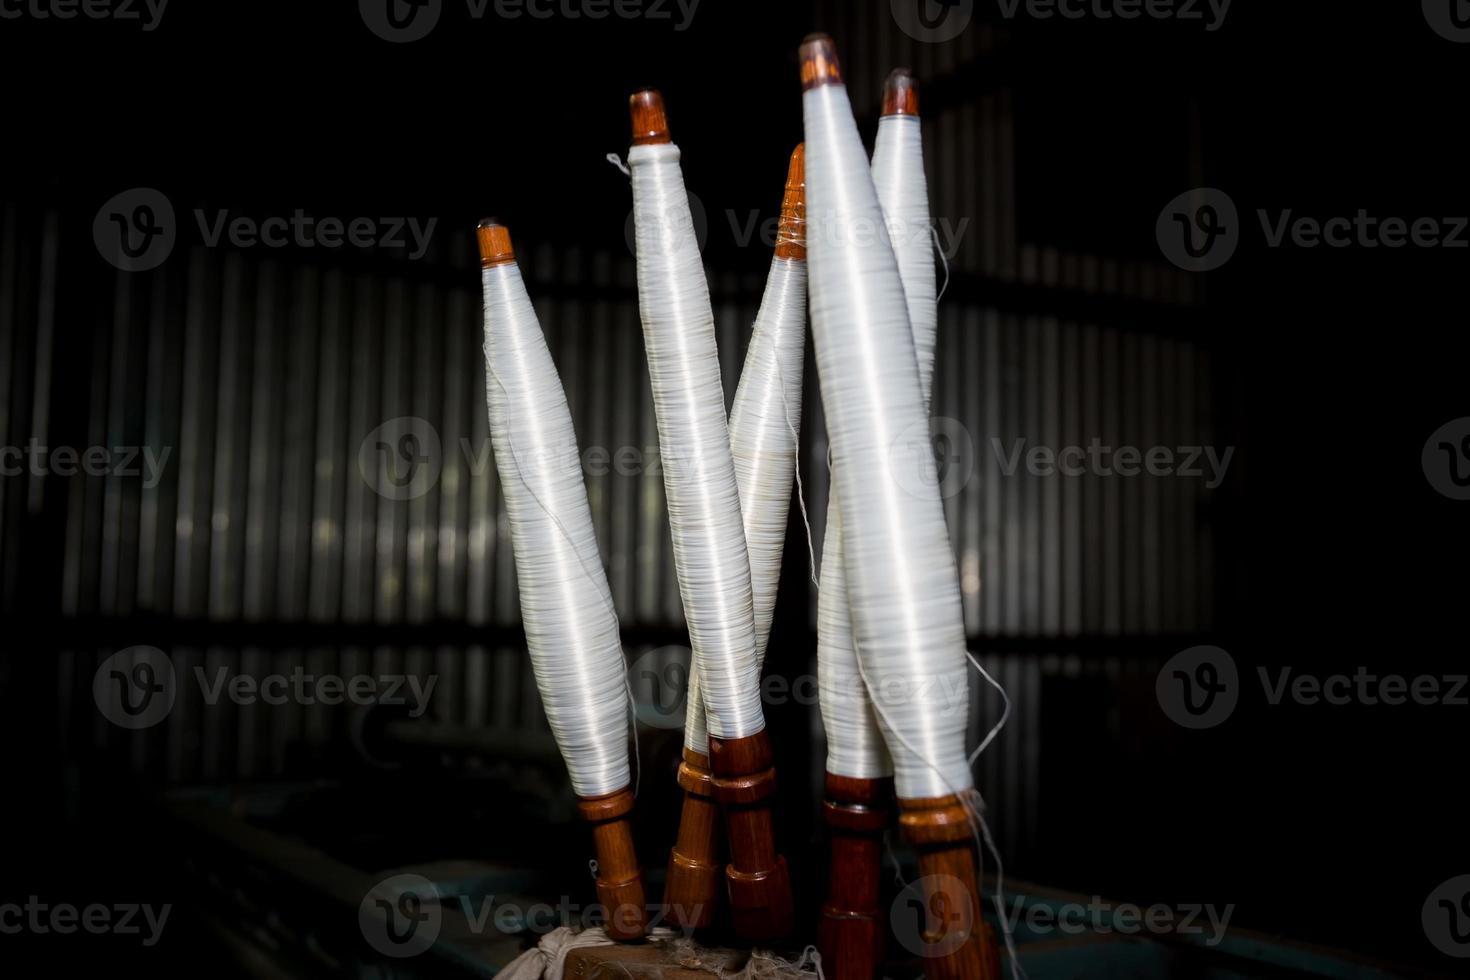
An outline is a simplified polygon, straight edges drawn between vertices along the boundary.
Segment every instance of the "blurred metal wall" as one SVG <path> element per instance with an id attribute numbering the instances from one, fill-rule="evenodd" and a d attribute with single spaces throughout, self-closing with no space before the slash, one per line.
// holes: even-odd
<path id="1" fill-rule="evenodd" d="M 185 670 L 399 672 L 439 676 L 434 712 L 444 720 L 513 730 L 545 728 L 519 636 L 513 561 L 486 426 L 477 261 L 468 235 L 446 234 L 427 259 L 181 248 L 154 273 L 118 273 L 74 240 L 95 317 L 56 352 L 60 222 L 54 213 L 6 205 L 0 280 L 0 427 L 9 446 L 56 439 L 49 409 L 64 399 L 76 445 L 172 447 L 161 481 L 114 475 L 0 477 L 0 581 L 8 614 L 28 573 L 21 547 L 48 494 L 61 517 L 55 537 L 32 545 L 61 549 L 54 604 L 62 622 L 90 624 L 63 643 L 57 674 L 61 735 L 77 744 L 123 746 L 137 770 L 171 781 L 301 776 L 320 771 L 340 748 L 341 711 L 320 706 L 235 707 L 206 711 L 187 698 L 146 738 L 113 729 L 91 708 L 91 677 L 103 656 L 149 637 L 148 624 L 193 624 L 170 653 Z M 916 44 L 892 28 L 886 3 L 869 10 L 830 5 L 858 115 L 872 128 L 882 79 L 893 65 L 911 64 L 926 84 L 925 141 L 935 219 L 967 225 L 948 261 L 935 392 L 948 520 L 960 567 L 967 629 L 987 671 L 1007 688 L 1015 708 L 1008 729 L 978 765 L 1002 846 L 1023 852 L 1035 843 L 1043 791 L 1043 730 L 1059 723 L 1043 694 L 1083 677 L 1141 678 L 1158 645 L 1089 647 L 1097 637 L 1165 637 L 1208 630 L 1215 620 L 1208 490 L 1191 478 L 1005 475 L 1000 456 L 1015 445 L 1214 445 L 1211 355 L 1185 328 L 1194 297 L 1187 277 L 1159 264 L 1064 252 L 1017 236 L 1014 101 L 1005 78 L 995 77 L 969 102 L 953 95 L 1005 39 L 983 24 L 947 44 Z M 565 384 L 583 452 L 602 450 L 587 475 L 589 498 L 631 657 L 678 638 L 682 620 L 656 454 L 657 438 L 637 316 L 632 257 L 544 246 L 521 262 Z M 440 447 L 423 493 L 388 492 L 359 465 L 387 422 L 389 438 L 432 431 Z M 711 268 L 727 402 L 733 395 L 762 282 Z M 812 358 L 808 358 L 802 473 L 817 554 L 825 521 L 827 449 Z M 1001 715 L 1000 697 L 978 678 L 972 687 L 974 741 Z M 805 542 L 793 536 L 788 570 L 805 568 Z M 814 764 L 821 767 L 820 719 L 812 710 Z"/>

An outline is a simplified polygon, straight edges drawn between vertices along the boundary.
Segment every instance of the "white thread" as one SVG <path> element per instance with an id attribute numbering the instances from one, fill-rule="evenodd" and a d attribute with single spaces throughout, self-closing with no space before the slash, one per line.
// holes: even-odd
<path id="1" fill-rule="evenodd" d="M 904 887 L 907 883 L 902 873 L 901 865 L 893 849 L 890 830 L 885 829 L 883 839 L 885 850 L 894 871 L 894 882 L 900 888 Z"/>
<path id="2" fill-rule="evenodd" d="M 827 771 L 837 775 L 869 779 L 892 775 L 892 762 L 856 663 L 848 603 L 840 503 L 835 486 L 829 491 L 828 518 L 818 600 L 818 668 L 820 705 L 828 741 Z M 874 188 L 897 263 L 907 311 L 925 416 L 930 402 L 938 323 L 930 233 L 931 224 L 923 166 L 920 122 L 913 115 L 888 115 L 880 118 L 871 167 Z"/>
<path id="3" fill-rule="evenodd" d="M 614 153 L 607 153 L 605 159 L 623 173 L 624 176 L 631 176 L 629 168 L 618 154 Z"/>
<path id="4" fill-rule="evenodd" d="M 501 980 L 562 980 L 567 955 L 576 949 L 615 945 L 602 927 L 594 927 L 576 931 L 566 926 L 560 926 L 551 930 L 541 937 L 537 945 L 527 950 L 500 970 L 497 976 Z"/>
<path id="5" fill-rule="evenodd" d="M 707 710 L 709 733 L 727 739 L 747 736 L 763 730 L 749 560 L 746 548 L 715 339 L 714 321 L 675 144 L 634 145 L 627 156 L 632 176 L 639 305 L 652 388 L 676 570 L 698 678 L 688 691 L 691 703 L 701 699 Z"/>
<path id="6" fill-rule="evenodd" d="M 983 800 L 978 791 L 972 789 L 969 794 L 961 797 L 973 830 L 977 822 L 984 841 L 995 861 L 996 869 L 996 880 L 994 900 L 1005 946 L 1008 953 L 1012 980 L 1026 980 L 1027 975 L 1019 960 L 1009 919 L 1005 908 L 1004 893 L 1004 872 L 1002 859 L 983 814 Z"/>
<path id="7" fill-rule="evenodd" d="M 517 265 L 510 263 L 483 270 L 487 409 L 496 461 L 511 527 L 523 621 L 534 673 L 549 722 L 579 797 L 603 795 L 629 786 L 626 673 L 618 623 L 598 551 L 577 447 L 565 396 Z"/>
<path id="8" fill-rule="evenodd" d="M 813 332 L 831 443 L 854 647 L 893 760 L 898 796 L 905 799 L 941 796 L 950 784 L 966 790 L 973 785 L 963 742 L 968 706 L 963 624 L 957 571 L 944 520 L 912 332 L 897 261 L 884 229 L 883 216 L 844 86 L 829 83 L 808 89 L 803 97 L 806 132 L 808 217 Z"/>
<path id="9" fill-rule="evenodd" d="M 926 415 L 932 398 L 932 383 L 938 326 L 932 246 L 932 233 L 919 119 L 913 115 L 895 114 L 880 117 L 871 164 L 871 175 L 898 268 L 910 322 L 922 400 Z"/>
<path id="10" fill-rule="evenodd" d="M 940 259 L 944 272 L 944 278 L 936 297 L 936 302 L 942 298 L 950 280 L 950 269 L 948 257 L 941 246 L 937 227 L 933 231 L 933 247 Z"/>
<path id="11" fill-rule="evenodd" d="M 776 599 L 793 481 L 797 467 L 806 310 L 806 261 L 774 256 L 729 417 L 729 431 L 745 539 L 750 563 L 757 665 L 764 661 Z M 708 752 L 705 717 L 697 668 L 691 667 L 686 700 L 686 747 L 703 754 Z"/>
<path id="12" fill-rule="evenodd" d="M 632 746 L 630 760 L 633 770 L 633 792 L 636 799 L 641 789 L 641 761 L 639 743 L 637 715 L 637 700 L 633 691 L 630 678 L 624 670 L 624 685 L 627 709 L 627 724 L 630 731 Z M 531 498 L 569 546 L 576 548 L 571 535 L 558 518 L 530 485 L 521 480 Z M 599 581 L 605 582 L 605 572 L 599 561 L 589 568 L 584 555 L 577 553 L 583 575 L 596 591 Z M 508 430 L 506 436 L 507 446 L 516 467 L 517 477 L 523 471 L 515 442 Z M 508 391 L 498 375 L 493 365 L 487 362 L 487 388 L 492 381 L 508 398 Z M 607 603 L 609 614 L 616 618 L 616 610 L 612 605 L 609 593 Z"/>
<path id="13" fill-rule="evenodd" d="M 1011 702 L 1006 691 L 984 668 L 976 657 L 967 650 L 966 655 L 970 662 L 980 674 L 1002 697 L 1004 706 L 1001 718 L 988 732 L 968 758 L 968 762 L 972 766 L 983 752 L 998 735 L 1005 725 L 1011 713 Z"/>

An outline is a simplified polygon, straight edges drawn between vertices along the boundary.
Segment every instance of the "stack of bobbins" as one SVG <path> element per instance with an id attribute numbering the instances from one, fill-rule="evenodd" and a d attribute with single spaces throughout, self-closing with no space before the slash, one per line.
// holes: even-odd
<path id="1" fill-rule="evenodd" d="M 865 778 L 829 772 L 825 774 L 824 816 L 829 838 L 828 896 L 823 906 L 819 929 L 819 944 L 826 973 L 835 980 L 864 980 L 878 975 L 882 963 L 887 923 L 880 901 L 882 842 L 892 811 L 894 783 L 891 775 Z M 879 182 L 878 192 L 886 217 L 906 239 L 894 243 L 915 337 L 921 391 L 927 404 L 934 366 L 934 296 L 932 263 L 926 237 L 921 261 L 907 265 L 900 244 L 909 249 L 918 231 L 908 226 L 907 205 L 927 209 L 921 178 L 916 201 L 906 201 L 892 179 Z M 895 69 L 885 81 L 873 174 L 878 179 L 880 154 L 886 146 L 891 153 L 902 153 L 903 146 L 885 127 L 919 125 L 918 87 L 908 68 Z M 900 161 L 922 177 L 922 159 L 916 156 Z M 879 738 L 875 726 L 869 738 Z"/>
<path id="2" fill-rule="evenodd" d="M 924 798 L 899 798 L 899 824 L 906 840 L 916 849 L 924 904 L 931 914 L 922 939 L 929 955 L 924 962 L 924 973 L 935 980 L 1000 980 L 1000 962 L 993 936 L 982 922 L 978 866 L 970 813 L 960 795 Z M 854 779 L 828 774 L 824 813 L 833 837 L 833 867 L 828 900 L 821 919 L 824 959 L 831 977 L 852 978 L 878 976 L 884 930 L 877 903 L 878 876 L 872 874 L 887 817 L 884 802 L 892 792 L 887 779 Z M 843 83 L 834 43 L 826 34 L 809 35 L 800 48 L 800 75 L 804 91 Z M 916 111 L 916 93 L 901 75 L 885 91 L 885 110 Z M 842 867 L 850 859 L 856 868 Z"/>
<path id="3" fill-rule="evenodd" d="M 819 923 L 818 945 L 823 957 L 824 973 L 834 980 L 868 980 L 879 975 L 884 952 L 887 921 L 880 899 L 883 839 L 892 811 L 894 784 L 892 777 L 863 778 L 826 772 L 823 812 L 829 840 L 828 888 Z M 882 117 L 918 116 L 917 87 L 908 71 L 901 69 L 890 74 L 883 92 Z M 920 366 L 921 382 L 932 373 L 932 358 Z"/>
<path id="4" fill-rule="evenodd" d="M 686 749 L 678 780 L 686 792 L 678 840 L 669 867 L 676 877 L 666 888 L 665 900 L 674 921 L 694 926 L 709 923 L 709 909 L 710 871 L 715 862 L 714 833 L 717 825 L 709 800 L 718 803 L 726 830 L 729 861 L 724 873 L 734 930 L 743 939 L 762 942 L 789 936 L 795 923 L 789 871 L 775 844 L 772 804 L 776 778 L 768 733 L 763 729 L 735 739 L 709 735 L 708 770 L 699 754 Z M 663 100 L 658 90 L 646 89 L 629 96 L 633 147 L 673 143 Z"/>
<path id="5" fill-rule="evenodd" d="M 666 915 L 684 929 L 705 928 L 713 922 L 720 890 L 720 825 L 708 755 L 685 746 L 676 781 L 685 792 L 676 842 L 671 851 L 666 875 L 665 896 Z M 805 261 L 804 174 L 804 146 L 798 145 L 791 155 L 782 200 L 774 253 L 777 259 Z M 635 135 L 641 126 L 635 122 Z"/>
<path id="6" fill-rule="evenodd" d="M 578 797 L 578 809 L 592 827 L 597 868 L 595 885 L 598 901 L 606 913 L 605 932 L 613 940 L 630 941 L 642 939 L 647 932 L 647 907 L 639 863 L 635 852 L 631 823 L 634 795 L 630 785 L 609 793 Z M 482 270 L 515 264 L 516 260 L 508 228 L 492 218 L 479 222 L 477 234 Z"/>

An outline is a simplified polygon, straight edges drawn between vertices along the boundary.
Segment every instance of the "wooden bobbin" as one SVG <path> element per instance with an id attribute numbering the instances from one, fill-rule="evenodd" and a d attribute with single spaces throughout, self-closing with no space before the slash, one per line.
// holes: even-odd
<path id="1" fill-rule="evenodd" d="M 921 938 L 931 954 L 924 962 L 925 975 L 932 980 L 1000 980 L 1000 962 L 994 934 L 982 920 L 978 865 L 969 816 L 958 795 L 899 801 L 899 821 L 904 837 L 917 850 L 922 900 L 929 911 L 929 927 Z"/>
<path id="2" fill-rule="evenodd" d="M 629 816 L 633 808 L 634 796 L 630 787 L 597 797 L 578 797 L 578 808 L 593 827 L 594 846 L 598 865 L 595 882 L 598 900 L 607 914 L 606 932 L 610 938 L 627 941 L 642 938 L 647 931 L 647 908 L 641 873 L 635 852 Z"/>
<path id="3" fill-rule="evenodd" d="M 687 930 L 707 927 L 712 921 L 719 903 L 721 868 L 719 841 L 719 813 L 715 798 L 709 757 L 685 747 L 677 778 L 684 795 L 676 844 L 671 850 L 665 883 L 664 904 L 666 916 L 680 928 Z"/>
<path id="4" fill-rule="evenodd" d="M 795 924 L 790 876 L 784 856 L 777 852 L 771 803 L 777 781 L 768 734 L 764 731 L 733 740 L 709 736 L 715 798 L 721 804 L 727 830 L 730 861 L 725 873 L 734 928 L 739 936 L 749 941 L 764 942 L 789 936 Z"/>
<path id="5" fill-rule="evenodd" d="M 890 817 L 893 788 L 893 778 L 864 779 L 825 774 L 826 798 L 822 807 L 829 837 L 830 854 L 827 898 L 822 907 L 818 936 L 824 975 L 829 980 L 872 980 L 879 975 L 888 925 L 879 898 L 884 831 Z"/>
<path id="6" fill-rule="evenodd" d="M 714 801 L 709 757 L 685 747 L 677 779 L 684 793 L 677 839 L 668 863 L 664 896 L 665 914 L 680 927 L 687 930 L 706 927 L 712 922 L 718 905 L 719 893 L 718 809 Z M 651 88 L 633 93 L 629 98 L 632 145 L 668 144 L 672 141 L 662 94 Z"/>

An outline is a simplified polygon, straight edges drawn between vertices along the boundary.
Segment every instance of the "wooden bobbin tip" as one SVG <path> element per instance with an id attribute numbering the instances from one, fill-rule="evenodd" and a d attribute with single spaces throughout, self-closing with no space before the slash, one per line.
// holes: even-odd
<path id="1" fill-rule="evenodd" d="M 831 84 L 842 84 L 842 76 L 836 52 L 835 44 L 830 36 L 824 33 L 813 33 L 805 38 L 799 49 L 800 73 L 803 90 Z"/>
<path id="2" fill-rule="evenodd" d="M 610 939 L 624 941 L 639 939 L 646 934 L 648 926 L 647 906 L 640 868 L 634 847 L 630 819 L 634 798 L 631 787 L 624 788 L 602 796 L 578 798 L 578 807 L 585 819 L 592 825 L 595 851 L 598 864 L 595 881 L 598 900 L 606 915 L 605 930 Z"/>
<path id="3" fill-rule="evenodd" d="M 885 116 L 900 115 L 919 116 L 918 88 L 917 83 L 910 69 L 903 67 L 893 69 L 884 83 L 881 115 Z"/>
<path id="4" fill-rule="evenodd" d="M 508 228 L 493 218 L 484 218 L 477 225 L 477 237 L 483 269 L 514 262 L 515 258 Z"/>
<path id="5" fill-rule="evenodd" d="M 775 254 L 780 258 L 805 259 L 804 143 L 797 145 L 791 155 L 781 208 Z"/>
<path id="6" fill-rule="evenodd" d="M 657 89 L 646 88 L 632 94 L 629 99 L 629 104 L 632 127 L 632 145 L 639 145 L 671 143 L 671 139 L 663 97 Z"/>

